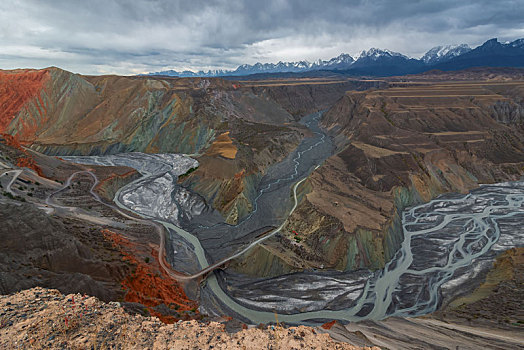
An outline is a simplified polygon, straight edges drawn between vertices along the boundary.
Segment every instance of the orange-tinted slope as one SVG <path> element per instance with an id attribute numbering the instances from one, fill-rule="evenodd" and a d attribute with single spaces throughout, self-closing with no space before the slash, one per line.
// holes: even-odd
<path id="1" fill-rule="evenodd" d="M 172 323 L 182 318 L 189 319 L 189 315 L 183 312 L 192 310 L 196 312 L 193 316 L 198 316 L 197 303 L 189 299 L 185 294 L 184 290 L 178 283 L 168 276 L 166 272 L 161 268 L 157 260 L 158 252 L 153 249 L 151 256 L 155 257 L 152 261 L 144 262 L 146 261 L 138 258 L 137 246 L 117 233 L 107 230 L 103 230 L 104 236 L 114 244 L 124 255 L 124 259 L 132 264 L 136 267 L 135 271 L 130 275 L 126 276 L 121 285 L 127 290 L 125 297 L 125 301 L 139 303 L 147 307 L 151 314 L 157 317 L 165 323 Z M 161 304 L 164 304 L 179 313 L 180 317 L 176 317 L 169 315 L 162 315 L 152 308 Z"/>
<path id="2" fill-rule="evenodd" d="M 19 111 L 27 102 L 39 95 L 44 83 L 49 79 L 50 75 L 47 70 L 16 70 L 14 71 L 0 71 L 0 133 L 3 133 Z"/>
<path id="3" fill-rule="evenodd" d="M 23 148 L 15 137 L 11 135 L 7 134 L 0 134 L 3 140 L 2 142 L 9 146 L 14 148 L 20 151 L 25 155 L 22 155 L 17 158 L 16 166 L 21 167 L 25 167 L 33 169 L 40 176 L 44 176 L 41 168 L 37 164 L 32 156 Z"/>

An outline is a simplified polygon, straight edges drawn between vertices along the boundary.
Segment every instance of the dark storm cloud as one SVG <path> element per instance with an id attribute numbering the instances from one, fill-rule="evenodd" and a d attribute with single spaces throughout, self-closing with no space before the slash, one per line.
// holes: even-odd
<path id="1" fill-rule="evenodd" d="M 435 0 L 413 1 L 321 1 L 317 0 L 285 1 L 280 0 L 258 1 L 190 1 L 144 0 L 136 1 L 104 0 L 82 1 L 78 0 L 30 1 L 3 0 L 0 4 L 0 68 L 57 66 L 83 73 L 113 73 L 128 74 L 172 68 L 185 69 L 233 68 L 242 63 L 271 62 L 286 60 L 329 58 L 344 52 L 356 55 L 362 50 L 372 47 L 386 48 L 417 57 L 435 45 L 457 43 L 479 44 L 492 37 L 508 40 L 524 37 L 524 1 L 439 1 Z"/>

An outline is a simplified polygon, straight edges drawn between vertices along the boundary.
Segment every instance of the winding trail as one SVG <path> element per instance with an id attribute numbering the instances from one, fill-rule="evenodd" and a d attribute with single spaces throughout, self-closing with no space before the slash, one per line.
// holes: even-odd
<path id="1" fill-rule="evenodd" d="M 65 190 L 70 186 L 72 181 L 76 176 L 81 174 L 88 175 L 93 179 L 93 183 L 89 191 L 90 193 L 96 201 L 113 210 L 122 216 L 128 219 L 133 220 L 139 223 L 154 226 L 160 238 L 158 256 L 158 260 L 161 266 L 168 275 L 174 279 L 180 281 L 189 280 L 198 277 L 188 276 L 179 273 L 173 270 L 165 261 L 165 235 L 164 228 L 156 222 L 150 220 L 146 220 L 126 213 L 119 208 L 107 203 L 103 201 L 95 191 L 96 186 L 100 183 L 97 177 L 93 172 L 85 170 L 87 171 L 78 171 L 70 175 L 65 184 L 60 188 L 48 195 L 45 203 L 56 208 L 66 209 L 71 211 L 77 209 L 76 207 L 72 207 L 62 206 L 52 201 L 52 197 Z"/>
<path id="2" fill-rule="evenodd" d="M 328 309 L 291 313 L 277 313 L 278 320 L 292 324 L 335 319 L 347 321 L 378 320 L 391 316 L 414 316 L 433 312 L 438 306 L 440 288 L 462 271 L 492 250 L 502 236 L 514 245 L 524 244 L 524 231 L 520 224 L 524 218 L 524 182 L 517 182 L 482 186 L 465 196 L 444 197 L 412 208 L 402 213 L 404 239 L 399 250 L 385 268 L 375 273 L 365 284 L 360 295 L 353 300 L 351 306 L 341 309 Z M 168 222 L 154 218 L 140 219 L 173 231 L 192 244 L 201 270 L 193 275 L 168 274 L 177 280 L 187 280 L 200 277 L 241 255 L 278 232 L 284 227 L 288 216 L 292 214 L 298 205 L 297 189 L 307 176 L 292 186 L 294 203 L 285 220 L 277 228 L 215 264 L 210 265 L 200 241 L 192 234 Z M 273 322 L 276 312 L 248 306 L 224 292 L 217 279 L 217 275 L 213 273 L 205 281 L 206 285 L 219 301 L 241 318 L 255 324 Z M 124 188 L 130 189 L 144 179 L 145 175 L 118 190 L 114 199 L 117 206 L 140 217 L 145 218 L 142 214 L 127 207 L 119 201 L 120 193 Z M 159 230 L 161 242 L 159 257 L 164 269 L 171 270 L 164 262 L 165 250 L 165 232 Z M 297 171 L 299 157 L 293 160 Z M 340 282 L 348 284 L 353 281 L 349 278 Z M 271 183 L 264 188 L 270 189 Z M 287 285 L 291 290 L 295 286 Z"/>
<path id="3" fill-rule="evenodd" d="M 253 242 L 237 253 L 214 264 L 210 265 L 205 260 L 205 268 L 196 273 L 189 275 L 182 274 L 174 270 L 166 263 L 165 256 L 165 232 L 163 225 L 171 228 L 171 224 L 162 222 L 160 225 L 156 220 L 149 220 L 127 214 L 119 208 L 103 201 L 95 191 L 95 189 L 100 182 L 96 175 L 91 171 L 78 171 L 70 175 L 62 187 L 51 193 L 47 196 L 45 201 L 47 205 L 57 208 L 73 211 L 78 208 L 59 205 L 52 200 L 54 196 L 70 187 L 73 179 L 79 175 L 88 175 L 92 178 L 93 183 L 89 191 L 96 201 L 113 210 L 125 218 L 144 224 L 154 226 L 159 236 L 160 241 L 159 245 L 158 260 L 163 269 L 174 279 L 180 281 L 186 281 L 196 279 L 207 274 L 212 271 L 222 266 L 228 262 L 240 256 L 255 246 L 278 232 L 284 227 L 286 222 L 282 223 L 279 227 L 271 231 L 262 237 Z M 295 202 L 290 214 L 296 209 L 298 202 L 296 191 L 297 187 L 307 179 L 303 179 L 295 184 L 294 189 L 294 200 Z M 124 209 L 133 213 L 139 215 L 128 208 L 124 207 Z M 17 173 L 22 171 L 17 170 Z"/>
<path id="4" fill-rule="evenodd" d="M 226 223 L 218 223 L 210 226 L 198 225 L 201 228 L 212 228 L 221 225 L 239 227 L 250 220 L 258 211 L 258 205 L 259 199 L 273 187 L 283 182 L 294 180 L 299 174 L 300 159 L 301 159 L 303 155 L 324 143 L 326 140 L 326 134 L 320 132 L 314 131 L 311 133 L 321 136 L 319 140 L 302 151 L 298 151 L 296 156 L 291 160 L 294 164 L 294 169 L 293 173 L 286 177 L 278 178 L 275 180 L 270 182 L 260 189 L 258 194 L 253 201 L 254 203 L 254 208 L 250 213 L 241 220 L 241 222 L 235 225 Z M 315 122 L 318 123 L 322 113 L 318 112 L 316 116 L 304 124 L 309 128 L 311 127 L 311 123 Z M 295 197 L 295 203 L 293 209 L 287 214 L 286 218 L 292 214 L 296 208 L 297 205 Z M 283 225 L 276 230 L 279 230 L 271 234 L 273 234 L 279 231 L 287 221 L 287 218 Z M 308 178 L 307 176 L 297 184 L 298 185 Z M 318 169 L 321 165 L 317 165 L 314 169 Z M 251 245 L 248 249 L 252 247 Z"/>
<path id="5" fill-rule="evenodd" d="M 13 177 L 7 185 L 6 187 L 6 191 L 10 193 L 11 195 L 15 195 L 12 191 L 11 187 L 23 171 L 24 170 L 18 169 L 12 169 L 14 170 L 9 170 L 5 171 L 2 175 L 4 175 L 10 173 L 14 173 Z"/>

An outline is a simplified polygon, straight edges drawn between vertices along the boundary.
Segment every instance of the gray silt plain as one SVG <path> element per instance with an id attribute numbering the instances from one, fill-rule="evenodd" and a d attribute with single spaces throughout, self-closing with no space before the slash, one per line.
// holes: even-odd
<path id="1" fill-rule="evenodd" d="M 399 250 L 385 268 L 373 273 L 369 271 L 339 272 L 302 272 L 265 279 L 250 279 L 244 276 L 218 270 L 215 274 L 223 290 L 228 290 L 227 312 L 236 311 L 239 317 L 254 322 L 274 321 L 273 313 L 277 311 L 279 320 L 291 323 L 299 323 L 335 319 L 346 321 L 378 320 L 391 316 L 417 316 L 433 312 L 440 306 L 443 298 L 473 289 L 472 285 L 479 282 L 499 253 L 511 248 L 524 246 L 524 180 L 482 186 L 466 195 L 454 194 L 444 195 L 428 203 L 406 209 L 403 213 L 404 240 Z M 218 302 L 209 292 L 208 297 Z M 255 314 L 246 310 L 256 310 Z"/>
<path id="2" fill-rule="evenodd" d="M 308 127 L 312 132 L 312 137 L 306 137 L 292 153 L 282 161 L 270 167 L 257 186 L 257 195 L 253 204 L 253 211 L 237 225 L 226 224 L 220 215 L 218 221 L 216 213 L 209 211 L 204 212 L 193 219 L 190 226 L 184 228 L 197 236 L 209 257 L 210 262 L 216 262 L 227 257 L 252 241 L 258 235 L 266 229 L 280 225 L 286 219 L 292 205 L 291 190 L 292 186 L 298 181 L 309 175 L 316 166 L 320 164 L 332 154 L 334 150 L 333 142 L 318 125 L 322 113 L 316 113 L 304 117 L 300 122 Z"/>
<path id="3" fill-rule="evenodd" d="M 443 296 L 451 295 L 465 288 L 470 291 L 473 282 L 488 269 L 496 254 L 511 247 L 524 245 L 524 181 L 481 186 L 467 195 L 449 194 L 427 203 L 403 211 L 403 225 L 404 239 L 400 249 L 384 269 L 373 273 L 369 271 L 340 272 L 328 271 L 310 271 L 257 280 L 217 270 L 208 277 L 200 292 L 201 309 L 212 314 L 228 314 L 251 323 L 274 322 L 276 312 L 280 321 L 291 323 L 307 323 L 328 319 L 351 321 L 370 319 L 377 320 L 390 316 L 415 316 L 432 312 L 438 308 Z M 256 210 L 237 226 L 218 223 L 211 227 L 202 227 L 202 218 L 214 216 L 208 208 L 192 209 L 192 203 L 201 203 L 190 193 L 183 197 L 172 195 L 170 201 L 179 208 L 192 212 L 200 225 L 187 228 L 191 233 L 178 229 L 172 225 L 179 217 L 164 218 L 163 208 L 153 209 L 151 215 L 159 222 L 166 220 L 164 226 L 170 229 L 172 245 L 170 251 L 171 263 L 178 269 L 182 266 L 191 270 L 208 263 L 203 255 L 218 259 L 245 246 L 261 227 L 276 226 L 282 223 L 291 205 L 290 189 L 331 154 L 334 146 L 318 127 L 319 113 L 305 117 L 303 121 L 314 133 L 313 137 L 305 138 L 296 151 L 282 162 L 270 168 L 258 187 L 261 195 L 256 202 Z M 120 195 L 149 187 L 154 192 L 158 189 L 154 179 L 161 174 L 150 175 L 148 181 L 141 179 L 124 187 Z M 183 160 L 185 167 L 175 166 L 172 175 L 176 176 L 187 170 L 192 161 Z M 142 211 L 150 208 L 139 207 L 133 199 L 124 204 Z M 154 161 L 149 155 L 138 156 L 143 162 Z M 172 182 L 172 193 L 179 193 L 177 185 Z M 178 238 L 184 235 L 195 244 Z M 202 244 L 190 234 L 195 232 Z"/>

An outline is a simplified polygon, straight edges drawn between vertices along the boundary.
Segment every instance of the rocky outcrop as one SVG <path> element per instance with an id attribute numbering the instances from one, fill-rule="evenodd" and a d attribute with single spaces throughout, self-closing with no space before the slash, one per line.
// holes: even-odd
<path id="1" fill-rule="evenodd" d="M 345 343 L 335 341 L 326 334 L 320 333 L 320 329 L 302 326 L 286 328 L 279 325 L 275 326 L 247 327 L 236 333 L 227 333 L 225 324 L 216 322 L 204 323 L 194 321 L 165 325 L 155 317 L 133 316 L 125 313 L 118 303 L 105 304 L 94 298 L 79 294 L 64 295 L 53 289 L 35 288 L 7 296 L 0 296 L 0 307 L 4 312 L 0 319 L 0 348 L 44 348 L 48 349 L 81 348 L 194 349 L 214 348 L 219 349 L 259 349 L 263 348 L 284 349 L 346 349 L 350 350 L 365 349 L 371 350 L 379 348 L 358 347 Z"/>

